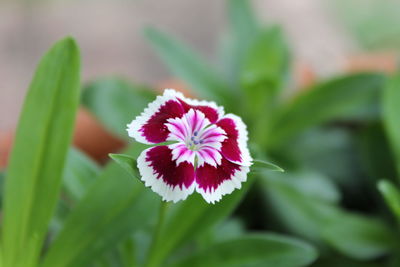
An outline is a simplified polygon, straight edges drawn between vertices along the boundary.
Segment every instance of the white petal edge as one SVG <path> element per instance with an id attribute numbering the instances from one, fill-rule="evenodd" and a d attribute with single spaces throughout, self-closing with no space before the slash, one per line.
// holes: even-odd
<path id="1" fill-rule="evenodd" d="M 241 184 L 247 180 L 247 175 L 250 170 L 250 168 L 246 166 L 240 166 L 240 169 L 235 171 L 231 179 L 223 181 L 214 191 L 209 191 L 205 192 L 203 188 L 200 188 L 197 184 L 196 189 L 196 191 L 202 195 L 206 202 L 214 204 L 222 199 L 222 196 L 232 193 L 235 189 L 239 189 L 241 188 Z"/>
<path id="2" fill-rule="evenodd" d="M 210 101 L 193 99 L 185 97 L 181 94 L 183 98 L 181 99 L 183 100 L 190 105 L 195 106 L 207 106 L 212 108 L 216 110 L 218 114 L 218 119 L 224 118 L 223 117 L 225 113 L 223 106 L 218 106 L 214 101 Z M 178 94 L 180 94 L 179 92 Z"/>
<path id="3" fill-rule="evenodd" d="M 248 134 L 247 127 L 243 121 L 239 116 L 232 114 L 226 114 L 221 120 L 225 118 L 229 118 L 233 120 L 235 122 L 236 128 L 238 131 L 238 144 L 241 155 L 242 161 L 234 161 L 227 158 L 226 159 L 236 164 L 243 166 L 251 166 L 253 160 L 250 154 L 248 147 Z"/>
<path id="4" fill-rule="evenodd" d="M 196 182 L 194 180 L 192 184 L 189 188 L 184 188 L 182 189 L 177 186 L 173 187 L 165 183 L 161 178 L 157 178 L 157 175 L 153 169 L 146 160 L 146 155 L 149 150 L 153 148 L 153 147 L 145 150 L 140 154 L 137 160 L 137 165 L 140 173 L 141 179 L 145 184 L 145 186 L 149 187 L 155 192 L 161 196 L 163 201 L 171 201 L 175 203 L 181 200 L 185 200 L 189 195 L 193 193 L 196 186 Z"/>
<path id="5" fill-rule="evenodd" d="M 185 97 L 182 93 L 175 91 L 175 89 L 168 88 L 170 89 L 165 89 L 164 94 L 168 91 L 168 94 L 172 94 L 179 98 L 185 102 L 190 105 L 197 106 L 208 106 L 216 110 L 219 116 L 219 120 L 220 119 L 224 116 L 225 112 L 223 106 L 218 106 L 214 101 L 210 101 L 193 99 Z"/>
<path id="6" fill-rule="evenodd" d="M 178 98 L 183 98 L 182 94 L 172 89 L 165 89 L 163 95 L 157 96 L 153 102 L 149 103 L 142 113 L 138 116 L 130 123 L 127 126 L 128 135 L 133 138 L 138 142 L 146 144 L 154 144 L 154 143 L 147 141 L 145 137 L 140 130 L 156 112 L 158 112 L 161 106 L 171 99 L 179 103 Z"/>

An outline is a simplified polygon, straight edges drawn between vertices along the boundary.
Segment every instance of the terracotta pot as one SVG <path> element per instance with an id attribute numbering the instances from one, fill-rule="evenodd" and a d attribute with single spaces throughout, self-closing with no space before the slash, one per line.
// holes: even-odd
<path id="1" fill-rule="evenodd" d="M 124 141 L 117 137 L 112 134 L 102 126 L 100 122 L 88 111 L 84 108 L 81 107 L 78 112 L 75 131 L 73 140 L 73 144 L 95 160 L 100 163 L 104 163 L 109 159 L 107 154 L 116 152 L 122 149 L 126 144 Z"/>
<path id="2" fill-rule="evenodd" d="M 14 133 L 11 131 L 7 132 L 0 132 L 0 169 L 5 168 L 8 162 L 9 155 L 11 151 L 13 141 Z"/>

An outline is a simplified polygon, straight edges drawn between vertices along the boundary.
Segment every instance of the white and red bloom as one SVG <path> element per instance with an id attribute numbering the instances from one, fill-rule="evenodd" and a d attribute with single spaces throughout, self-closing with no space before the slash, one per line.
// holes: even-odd
<path id="1" fill-rule="evenodd" d="M 224 110 L 213 102 L 201 101 L 185 98 L 182 94 L 170 89 L 165 89 L 164 94 L 148 105 L 144 112 L 129 124 L 127 131 L 136 141 L 147 144 L 157 144 L 173 140 L 172 144 L 154 146 L 143 151 L 137 160 L 138 168 L 145 185 L 151 187 L 153 191 L 162 196 L 163 200 L 176 202 L 185 199 L 195 190 L 200 193 L 207 202 L 213 203 L 220 200 L 223 195 L 231 193 L 235 188 L 241 188 L 241 183 L 245 181 L 252 161 L 247 145 L 248 136 L 246 127 L 241 118 L 232 114 L 224 114 Z"/>

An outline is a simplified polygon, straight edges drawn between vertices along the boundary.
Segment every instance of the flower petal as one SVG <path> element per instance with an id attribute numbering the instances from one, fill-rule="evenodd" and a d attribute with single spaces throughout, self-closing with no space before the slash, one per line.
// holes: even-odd
<path id="1" fill-rule="evenodd" d="M 202 140 L 202 144 L 201 147 L 205 146 L 212 147 L 218 150 L 220 150 L 222 145 L 221 144 L 227 137 L 225 131 L 219 127 L 214 124 L 208 127 L 203 131 L 201 133 L 199 137 L 200 140 Z"/>
<path id="2" fill-rule="evenodd" d="M 191 109 L 185 114 L 179 118 L 168 119 L 166 124 L 165 124 L 169 131 L 169 134 L 167 140 L 170 141 L 181 141 L 186 142 L 190 141 L 190 138 L 194 135 L 200 134 L 199 131 L 207 127 L 210 123 L 210 122 L 201 111 Z"/>
<path id="3" fill-rule="evenodd" d="M 199 100 L 182 97 L 181 100 L 182 106 L 186 109 L 184 110 L 189 111 L 191 109 L 197 110 L 201 111 L 210 122 L 213 123 L 217 122 L 220 118 L 222 118 L 224 114 L 224 110 L 223 107 L 217 106 L 216 102 L 208 101 L 199 101 Z"/>
<path id="4" fill-rule="evenodd" d="M 221 154 L 227 159 L 237 164 L 245 166 L 250 166 L 252 161 L 247 145 L 248 137 L 248 133 L 246 127 L 241 118 L 235 115 L 231 114 L 227 114 L 220 120 L 216 124 L 225 131 L 227 137 L 222 143 Z"/>
<path id="5" fill-rule="evenodd" d="M 183 95 L 171 89 L 166 89 L 163 95 L 157 97 L 155 101 L 151 102 L 141 115 L 137 117 L 129 124 L 127 129 L 129 136 L 134 138 L 136 141 L 147 144 L 152 144 L 166 142 L 169 132 L 168 128 L 165 125 L 168 119 L 182 116 L 186 112 L 178 99 Z"/>
<path id="6" fill-rule="evenodd" d="M 195 155 L 196 155 L 195 151 L 188 149 L 186 145 L 181 143 L 178 143 L 167 146 L 172 150 L 172 160 L 175 161 L 177 166 L 182 162 L 187 162 L 194 166 Z"/>
<path id="7" fill-rule="evenodd" d="M 221 159 L 221 165 L 215 167 L 208 164 L 207 163 L 200 167 L 196 168 L 196 182 L 197 184 L 196 191 L 199 192 L 208 203 L 213 203 L 220 200 L 223 195 L 230 194 L 235 188 L 240 189 L 242 182 L 246 181 L 247 175 L 249 171 L 249 167 L 235 164 L 223 158 Z"/>
<path id="8" fill-rule="evenodd" d="M 176 202 L 180 200 L 183 200 L 194 191 L 195 186 L 195 182 L 194 166 L 187 162 L 183 162 L 178 165 L 176 163 L 172 158 L 172 150 L 166 146 L 156 146 L 143 151 L 138 158 L 138 168 L 142 178 L 146 186 L 151 187 L 152 190 L 160 195 L 163 200 Z"/>
<path id="9" fill-rule="evenodd" d="M 216 167 L 216 166 L 221 164 L 221 161 L 222 157 L 219 151 L 216 149 L 212 147 L 204 146 L 206 147 L 203 147 L 199 150 L 197 152 L 197 162 L 198 166 L 203 166 L 205 162 L 206 163 L 212 166 Z"/>

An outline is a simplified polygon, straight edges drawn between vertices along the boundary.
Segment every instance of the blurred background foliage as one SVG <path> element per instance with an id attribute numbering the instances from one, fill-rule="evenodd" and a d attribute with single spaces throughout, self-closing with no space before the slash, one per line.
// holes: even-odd
<path id="1" fill-rule="evenodd" d="M 399 75 L 383 73 L 381 65 L 372 70 L 369 65 L 362 68 L 356 63 L 350 71 L 318 80 L 313 76 L 302 84 L 296 81 L 295 54 L 285 31 L 281 26 L 261 22 L 255 14 L 250 2 L 242 0 L 227 0 L 227 30 L 220 38 L 216 58 L 220 62 L 212 62 L 174 35 L 153 27 L 145 27 L 144 34 L 148 43 L 174 78 L 173 86 L 191 96 L 215 101 L 224 106 L 226 111 L 242 116 L 249 127 L 251 152 L 255 158 L 270 161 L 285 169 L 284 173 L 265 171 L 252 172 L 244 186 L 215 205 L 208 205 L 197 195 L 190 196 L 188 200 L 167 206 L 164 225 L 158 226 L 160 198 L 116 163 L 107 160 L 105 154 L 122 148 L 125 154 L 137 157 L 144 147 L 127 138 L 125 127 L 159 92 L 155 86 L 141 84 L 140 76 L 135 82 L 115 77 L 96 79 L 83 85 L 76 127 L 80 130 L 86 143 L 95 142 L 94 147 L 78 144 L 78 148 L 67 148 L 73 132 L 73 118 L 78 106 L 79 78 L 79 54 L 74 40 L 66 39 L 56 44 L 42 60 L 30 88 L 19 123 L 9 164 L 4 170 L 6 181 L 3 191 L 2 247 L 0 256 L 4 266 L 229 266 L 394 266 L 400 265 L 398 222 L 400 218 L 400 195 L 398 189 L 400 162 L 400 80 Z M 328 1 L 343 19 L 359 45 L 369 49 L 397 49 L 396 27 L 400 27 L 394 10 L 398 10 L 397 1 Z M 113 145 L 98 151 L 96 142 Z M 99 140 L 89 134 L 106 130 Z M 97 156 L 97 163 L 84 153 Z"/>
<path id="2" fill-rule="evenodd" d="M 335 12 L 341 19 L 344 24 L 364 48 L 371 50 L 386 49 L 396 50 L 400 48 L 400 41 L 399 36 L 400 32 L 400 28 L 397 15 L 400 8 L 400 3 L 395 0 L 387 0 L 378 2 L 371 0 L 364 1 L 362 0 L 353 0 L 349 1 L 341 0 L 331 0 L 331 3 L 334 8 Z"/>

